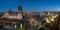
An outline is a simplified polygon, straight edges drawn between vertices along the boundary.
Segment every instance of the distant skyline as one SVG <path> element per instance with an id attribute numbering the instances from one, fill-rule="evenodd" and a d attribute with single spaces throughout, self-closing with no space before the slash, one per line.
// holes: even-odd
<path id="1" fill-rule="evenodd" d="M 33 12 L 46 11 L 60 11 L 60 0 L 0 0 L 0 12 L 8 11 L 9 7 L 10 8 L 14 11 L 17 11 L 18 9 L 18 5 L 20 4 L 22 6 L 23 12 Z"/>

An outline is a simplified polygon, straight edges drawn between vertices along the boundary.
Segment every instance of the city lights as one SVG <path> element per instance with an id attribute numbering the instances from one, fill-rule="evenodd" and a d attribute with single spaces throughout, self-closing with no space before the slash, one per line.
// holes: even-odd
<path id="1" fill-rule="evenodd" d="M 51 22 L 46 18 L 46 22 L 49 23 Z"/>
<path id="2" fill-rule="evenodd" d="M 23 13 L 22 11 L 22 7 L 20 6 L 18 6 L 18 12 L 14 12 L 12 11 L 13 12 L 9 11 L 5 13 L 4 12 L 2 16 L 0 16 L 0 21 L 4 26 L 4 24 L 8 24 L 8 25 L 7 29 L 10 25 L 11 26 L 15 29 L 13 30 L 28 30 L 26 29 L 30 30 L 37 29 L 37 30 L 42 28 L 46 30 L 48 30 L 49 27 L 49 30 L 52 26 L 53 27 L 56 22 L 58 18 L 58 14 L 54 12 L 33 12 Z M 9 8 L 9 10 L 10 10 L 10 9 Z M 1 19 L 2 19 L 2 20 L 1 21 Z M 11 29 L 12 29 L 12 28 L 11 27 Z"/>
<path id="3" fill-rule="evenodd" d="M 52 21 L 54 21 L 53 17 L 51 20 Z"/>

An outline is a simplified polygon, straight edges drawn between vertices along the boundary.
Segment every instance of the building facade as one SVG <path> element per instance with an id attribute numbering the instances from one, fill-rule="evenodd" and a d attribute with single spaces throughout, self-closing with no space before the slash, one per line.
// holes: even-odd
<path id="1" fill-rule="evenodd" d="M 4 12 L 3 17 L 4 18 L 15 19 L 22 19 L 23 11 L 22 13 L 22 8 L 19 4 L 18 8 L 18 12 L 14 12 L 9 8 L 10 9 L 6 12 Z"/>

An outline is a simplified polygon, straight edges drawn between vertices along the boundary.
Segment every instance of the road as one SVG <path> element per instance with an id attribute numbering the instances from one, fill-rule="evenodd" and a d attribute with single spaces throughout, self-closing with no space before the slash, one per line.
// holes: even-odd
<path id="1" fill-rule="evenodd" d="M 60 15 L 57 20 L 54 24 L 52 28 L 49 30 L 59 30 L 59 25 Z"/>
<path id="2" fill-rule="evenodd" d="M 57 21 L 54 29 L 52 30 L 59 30 L 59 25 L 60 21 L 59 23 L 60 19 L 60 15 Z"/>

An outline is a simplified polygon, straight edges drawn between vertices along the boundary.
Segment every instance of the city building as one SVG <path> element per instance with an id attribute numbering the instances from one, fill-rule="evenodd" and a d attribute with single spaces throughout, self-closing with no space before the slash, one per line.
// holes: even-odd
<path id="1" fill-rule="evenodd" d="M 18 8 L 18 12 L 13 12 L 10 7 L 9 10 L 6 12 L 4 12 L 3 17 L 3 18 L 12 19 L 22 19 L 22 13 L 23 15 L 22 8 L 19 4 Z"/>

